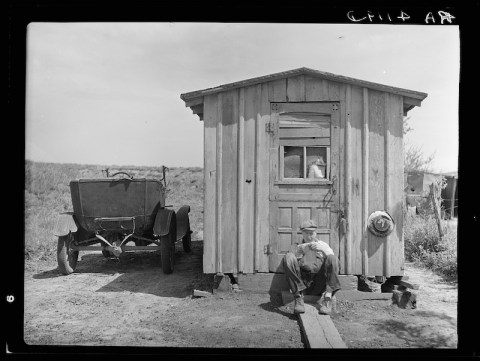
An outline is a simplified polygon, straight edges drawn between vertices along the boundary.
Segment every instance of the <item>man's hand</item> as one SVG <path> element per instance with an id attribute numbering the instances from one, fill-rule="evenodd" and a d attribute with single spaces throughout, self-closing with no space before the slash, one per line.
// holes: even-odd
<path id="1" fill-rule="evenodd" d="M 321 248 L 319 243 L 317 242 L 312 242 L 310 243 L 309 244 L 311 249 L 318 252 L 319 251 L 321 251 Z"/>

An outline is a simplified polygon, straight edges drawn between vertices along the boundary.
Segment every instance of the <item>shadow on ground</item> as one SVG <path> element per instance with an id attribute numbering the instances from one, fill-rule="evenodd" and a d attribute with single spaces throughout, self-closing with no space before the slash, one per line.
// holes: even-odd
<path id="1" fill-rule="evenodd" d="M 202 265 L 203 242 L 192 242 L 192 251 L 188 253 L 184 252 L 181 245 L 176 246 L 174 270 L 172 274 L 164 274 L 162 269 L 160 252 L 156 251 L 132 252 L 125 252 L 119 259 L 113 258 L 106 258 L 99 252 L 81 254 L 74 275 L 63 275 L 58 268 L 46 271 L 33 275 L 33 279 L 43 279 L 61 277 L 69 277 L 88 276 L 88 274 L 119 275 L 111 282 L 99 288 L 96 292 L 122 292 L 143 293 L 163 297 L 174 297 L 183 298 L 192 294 L 194 288 L 205 287 L 205 278 Z"/>
<path id="2" fill-rule="evenodd" d="M 375 328 L 379 331 L 382 331 L 390 333 L 401 339 L 408 341 L 411 346 L 427 348 L 438 348 L 455 346 L 456 342 L 452 339 L 453 329 L 456 329 L 457 324 L 454 318 L 447 315 L 434 312 L 420 311 L 415 313 L 416 315 L 416 320 L 422 320 L 421 324 L 409 321 L 409 320 L 400 321 L 391 319 L 384 321 Z M 432 318 L 440 319 L 446 322 L 445 328 L 438 327 L 434 329 L 431 326 Z"/>

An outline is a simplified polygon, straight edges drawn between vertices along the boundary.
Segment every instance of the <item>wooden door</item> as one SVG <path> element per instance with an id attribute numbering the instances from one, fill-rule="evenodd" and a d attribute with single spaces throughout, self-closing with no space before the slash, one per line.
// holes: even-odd
<path id="1" fill-rule="evenodd" d="M 299 227 L 304 220 L 313 219 L 319 227 L 317 231 L 318 237 L 330 245 L 338 257 L 339 253 L 339 217 L 342 213 L 339 209 L 339 169 L 340 111 L 338 102 L 306 102 L 302 103 L 271 103 L 271 120 L 266 129 L 271 134 L 270 165 L 270 192 L 269 196 L 270 208 L 270 237 L 268 249 L 269 255 L 269 268 L 271 272 L 282 272 L 281 259 L 294 243 L 301 242 L 302 236 Z M 316 160 L 316 170 L 310 165 Z"/>

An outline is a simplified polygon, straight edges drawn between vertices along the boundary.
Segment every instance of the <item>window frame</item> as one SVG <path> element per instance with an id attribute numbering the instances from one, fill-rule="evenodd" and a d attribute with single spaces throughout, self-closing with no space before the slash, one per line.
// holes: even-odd
<path id="1" fill-rule="evenodd" d="M 330 179 L 331 171 L 331 162 L 330 145 L 322 145 L 312 144 L 310 145 L 306 144 L 302 145 L 294 144 L 290 145 L 286 142 L 287 143 L 279 145 L 279 177 L 275 184 L 334 184 Z M 303 148 L 303 169 L 304 171 L 303 178 L 284 178 L 284 150 L 285 146 L 287 146 Z M 307 178 L 307 147 L 312 148 L 326 148 L 326 157 L 325 178 L 321 179 L 313 179 Z"/>

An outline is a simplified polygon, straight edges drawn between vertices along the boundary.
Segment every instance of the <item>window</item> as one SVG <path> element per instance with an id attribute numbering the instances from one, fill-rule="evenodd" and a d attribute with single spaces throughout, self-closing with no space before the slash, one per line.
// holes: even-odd
<path id="1" fill-rule="evenodd" d="M 329 182 L 330 176 L 331 116 L 328 114 L 309 112 L 287 112 L 279 114 L 278 139 L 279 145 L 278 182 L 287 184 L 322 183 Z"/>
<path id="2" fill-rule="evenodd" d="M 283 165 L 281 175 L 282 179 L 323 180 L 329 180 L 329 155 L 330 148 L 323 146 L 291 146 L 285 145 L 280 147 L 281 149 L 281 165 Z"/>

